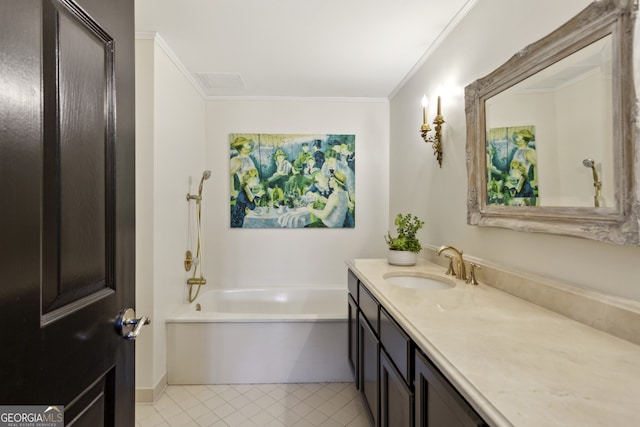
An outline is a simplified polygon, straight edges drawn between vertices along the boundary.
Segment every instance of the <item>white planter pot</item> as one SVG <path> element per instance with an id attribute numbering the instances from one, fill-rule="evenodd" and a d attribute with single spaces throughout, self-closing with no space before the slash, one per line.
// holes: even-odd
<path id="1" fill-rule="evenodd" d="M 407 266 L 411 266 L 416 264 L 417 260 L 417 254 L 409 251 L 405 251 L 389 250 L 388 253 L 388 263 L 392 265 Z"/>

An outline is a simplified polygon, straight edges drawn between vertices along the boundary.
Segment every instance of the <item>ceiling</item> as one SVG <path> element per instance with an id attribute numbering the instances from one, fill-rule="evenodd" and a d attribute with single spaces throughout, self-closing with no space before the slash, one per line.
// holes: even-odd
<path id="1" fill-rule="evenodd" d="M 478 0 L 135 0 L 137 35 L 157 33 L 162 44 L 182 65 L 191 79 L 206 97 L 388 98 L 414 67 L 442 37 Z"/>

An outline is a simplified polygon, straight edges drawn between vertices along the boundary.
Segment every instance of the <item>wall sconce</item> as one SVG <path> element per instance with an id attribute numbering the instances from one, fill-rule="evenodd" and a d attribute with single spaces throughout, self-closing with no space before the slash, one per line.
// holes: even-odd
<path id="1" fill-rule="evenodd" d="M 423 112 L 423 124 L 420 129 L 421 135 L 425 142 L 433 144 L 433 152 L 441 168 L 443 155 L 442 148 L 442 125 L 445 121 L 441 113 L 441 97 L 438 95 L 437 102 L 437 115 L 433 122 L 435 126 L 435 134 L 429 135 L 431 129 L 428 123 L 427 112 L 428 100 L 426 96 L 423 96 L 422 100 Z"/>

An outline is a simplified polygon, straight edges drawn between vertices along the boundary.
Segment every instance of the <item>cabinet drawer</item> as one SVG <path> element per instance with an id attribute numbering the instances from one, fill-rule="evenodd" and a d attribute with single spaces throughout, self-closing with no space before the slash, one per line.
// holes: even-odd
<path id="1" fill-rule="evenodd" d="M 356 275 L 350 270 L 348 270 L 348 290 L 354 299 L 357 305 L 358 301 L 359 303 L 358 294 L 358 284 L 359 282 Z"/>
<path id="2" fill-rule="evenodd" d="M 413 366 L 412 340 L 382 306 L 380 309 L 380 341 L 401 375 L 408 384 L 412 384 L 413 376 L 412 366 Z"/>
<path id="3" fill-rule="evenodd" d="M 376 336 L 378 336 L 379 332 L 379 307 L 378 302 L 360 281 L 359 288 L 359 307 Z"/>

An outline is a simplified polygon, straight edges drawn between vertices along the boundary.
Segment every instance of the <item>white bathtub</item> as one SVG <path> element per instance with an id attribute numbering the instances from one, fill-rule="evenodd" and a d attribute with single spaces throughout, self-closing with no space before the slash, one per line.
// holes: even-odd
<path id="1" fill-rule="evenodd" d="M 325 382 L 351 381 L 353 377 L 347 361 L 347 292 L 345 288 L 293 288 L 209 290 L 201 294 L 196 301 L 167 319 L 167 376 L 169 384 L 227 384 L 250 383 Z M 202 311 L 195 311 L 198 303 Z"/>

